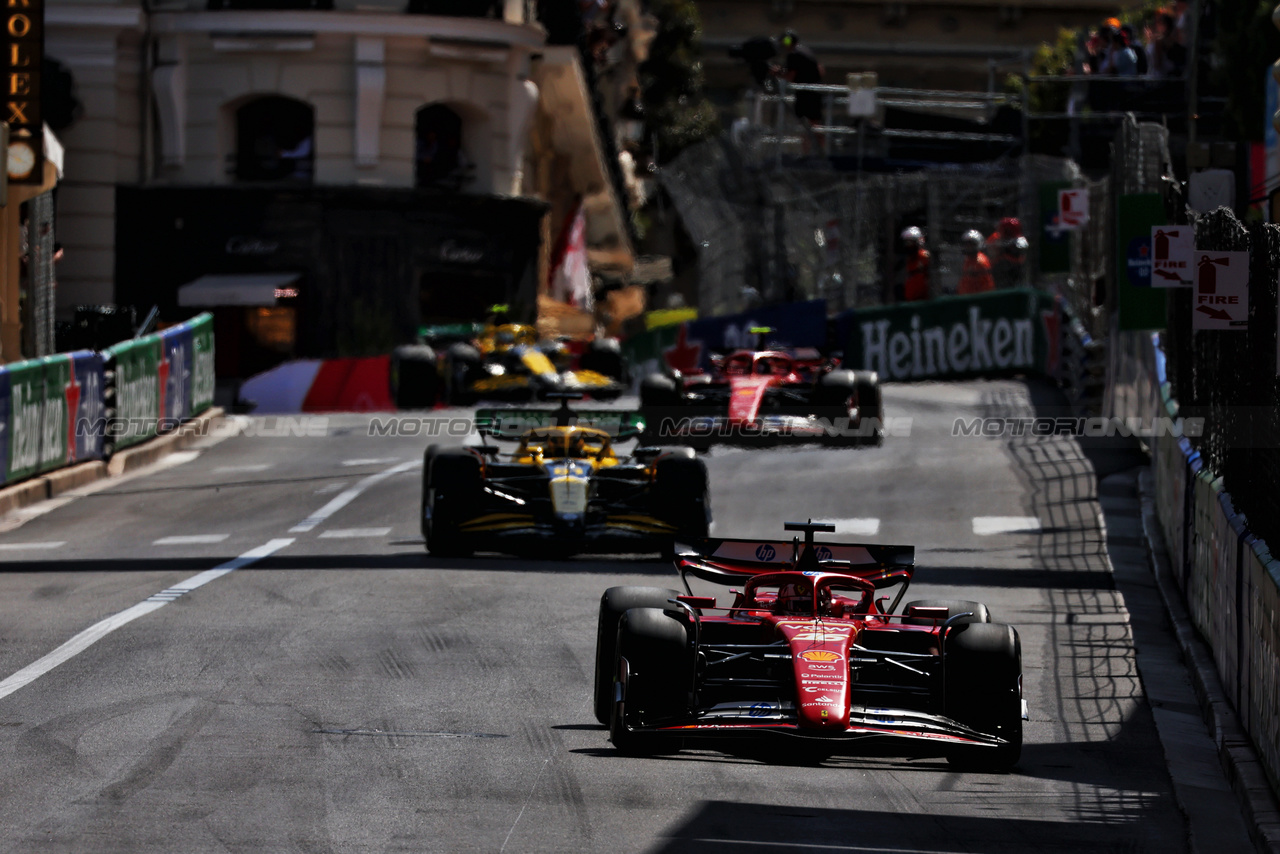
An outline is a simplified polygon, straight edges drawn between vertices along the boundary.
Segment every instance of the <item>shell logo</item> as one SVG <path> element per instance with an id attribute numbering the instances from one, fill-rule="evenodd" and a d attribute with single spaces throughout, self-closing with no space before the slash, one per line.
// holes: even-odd
<path id="1" fill-rule="evenodd" d="M 832 662 L 841 660 L 842 656 L 834 652 L 823 650 L 810 650 L 800 654 L 800 658 L 807 661 L 816 662 Z"/>

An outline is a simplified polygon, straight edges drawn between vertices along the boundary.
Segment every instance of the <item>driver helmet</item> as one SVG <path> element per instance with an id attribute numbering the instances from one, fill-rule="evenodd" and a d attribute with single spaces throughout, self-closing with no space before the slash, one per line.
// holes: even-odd
<path id="1" fill-rule="evenodd" d="M 919 227 L 913 226 L 903 230 L 900 236 L 904 247 L 910 248 L 923 247 L 925 243 L 925 237 L 923 232 Z"/>
<path id="2" fill-rule="evenodd" d="M 809 614 L 813 606 L 812 588 L 806 580 L 801 582 L 791 582 L 781 585 L 776 601 L 775 610 L 780 613 L 797 614 Z"/>

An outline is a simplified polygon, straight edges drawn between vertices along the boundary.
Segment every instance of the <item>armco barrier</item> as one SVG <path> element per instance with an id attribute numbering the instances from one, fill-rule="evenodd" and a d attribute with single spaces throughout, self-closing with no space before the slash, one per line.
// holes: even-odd
<path id="1" fill-rule="evenodd" d="M 191 320 L 158 333 L 114 345 L 105 351 L 107 424 L 105 441 L 107 454 L 142 442 L 205 410 L 212 404 L 214 385 L 212 315 L 202 314 Z"/>
<path id="2" fill-rule="evenodd" d="M 1275 785 L 1280 767 L 1280 667 L 1276 666 L 1280 658 L 1280 563 L 1273 558 L 1265 543 L 1252 538 L 1245 553 L 1249 592 L 1246 633 L 1248 681 L 1242 688 L 1237 707 L 1254 742 Z"/>
<path id="3" fill-rule="evenodd" d="M 1158 433 L 1151 441 L 1156 509 L 1167 544 L 1171 565 L 1197 631 L 1209 646 L 1226 696 L 1231 700 L 1275 789 L 1280 783 L 1280 566 L 1264 543 L 1249 533 L 1246 519 L 1236 511 L 1217 474 L 1207 470 L 1187 439 Z M 1178 404 L 1169 394 L 1167 364 L 1153 336 L 1152 382 L 1158 395 L 1122 395 L 1109 398 L 1149 410 L 1115 414 L 1145 418 L 1178 416 Z"/>
<path id="4" fill-rule="evenodd" d="M 103 458 L 103 361 L 100 355 L 86 350 L 0 366 L 0 483 L 10 483 L 72 463 Z"/>

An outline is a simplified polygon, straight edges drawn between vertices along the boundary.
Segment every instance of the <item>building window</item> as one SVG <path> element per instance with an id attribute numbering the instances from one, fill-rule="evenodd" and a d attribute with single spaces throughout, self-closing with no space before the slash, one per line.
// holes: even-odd
<path id="1" fill-rule="evenodd" d="M 235 111 L 236 128 L 235 179 L 242 181 L 312 181 L 314 169 L 314 109 L 305 102 L 281 96 L 265 96 L 246 103 Z"/>
<path id="2" fill-rule="evenodd" d="M 474 179 L 475 166 L 467 157 L 462 146 L 463 138 L 462 118 L 453 109 L 441 104 L 432 104 L 418 110 L 415 117 L 415 182 L 417 187 L 458 190 Z"/>

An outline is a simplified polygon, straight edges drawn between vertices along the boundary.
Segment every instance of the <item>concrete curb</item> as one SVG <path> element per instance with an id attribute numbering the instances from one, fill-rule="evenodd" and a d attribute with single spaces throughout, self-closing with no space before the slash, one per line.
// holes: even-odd
<path id="1" fill-rule="evenodd" d="M 1280 854 L 1280 809 L 1262 764 L 1222 688 L 1212 654 L 1197 634 L 1171 574 L 1167 552 L 1155 508 L 1152 475 L 1148 468 L 1139 474 L 1138 485 L 1143 532 L 1157 589 L 1163 601 L 1210 735 L 1216 747 L 1225 774 L 1240 803 L 1252 839 L 1258 851 L 1270 854 Z"/>
<path id="2" fill-rule="evenodd" d="M 225 416 L 222 407 L 212 407 L 203 413 L 185 422 L 176 430 L 114 454 L 109 462 L 96 460 L 58 469 L 4 488 L 0 490 L 0 515 L 55 497 L 71 490 L 108 477 L 116 477 L 153 463 L 173 452 L 187 447 L 208 434 L 210 426 Z"/>

